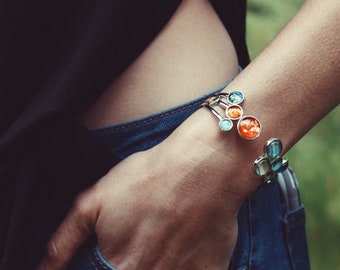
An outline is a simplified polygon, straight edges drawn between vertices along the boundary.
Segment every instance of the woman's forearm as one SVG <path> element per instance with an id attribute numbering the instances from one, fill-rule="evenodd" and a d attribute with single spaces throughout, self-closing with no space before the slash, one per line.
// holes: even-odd
<path id="1" fill-rule="evenodd" d="M 340 98 L 340 60 L 339 36 L 340 28 L 340 1 L 333 0 L 323 1 L 311 0 L 306 2 L 299 12 L 281 33 L 274 40 L 230 87 L 229 89 L 242 89 L 248 97 L 247 110 L 256 115 L 262 120 L 264 126 L 263 137 L 278 136 L 284 141 L 287 150 L 290 147 L 327 113 L 340 103 Z"/>
<path id="2" fill-rule="evenodd" d="M 245 94 L 246 99 L 243 106 L 246 114 L 255 115 L 263 124 L 263 134 L 253 142 L 240 138 L 235 130 L 225 133 L 219 130 L 216 120 L 204 109 L 198 110 L 178 128 L 164 141 L 153 148 L 130 156 L 117 165 L 94 186 L 85 191 L 76 201 L 74 206 L 49 243 L 47 255 L 39 269 L 64 269 L 82 243 L 95 231 L 98 245 L 107 261 L 119 269 L 211 269 L 224 269 L 230 259 L 236 241 L 238 208 L 245 199 L 262 180 L 253 174 L 252 163 L 262 153 L 264 144 L 270 137 L 277 137 L 282 140 L 286 151 L 340 101 L 339 80 L 339 16 L 340 2 L 336 0 L 309 0 L 290 23 L 268 47 L 224 91 L 240 90 Z"/>
<path id="3" fill-rule="evenodd" d="M 221 162 L 216 158 L 208 159 L 212 162 L 217 162 L 219 168 L 226 164 L 229 171 L 232 166 L 236 166 L 245 179 L 249 179 L 252 168 L 252 161 L 262 153 L 263 146 L 269 138 L 276 137 L 282 139 L 285 152 L 292 146 L 326 114 L 339 104 L 340 100 L 340 68 L 339 64 L 340 52 L 339 47 L 340 41 L 339 37 L 340 27 L 339 21 L 340 13 L 340 2 L 335 0 L 319 1 L 311 1 L 306 2 L 298 13 L 279 35 L 275 39 L 224 91 L 241 90 L 245 95 L 246 99 L 243 107 L 246 114 L 250 114 L 260 119 L 263 126 L 261 138 L 249 142 L 238 138 L 235 131 L 224 133 L 220 131 L 214 118 L 206 110 L 201 110 L 194 115 L 186 127 L 191 130 L 190 134 L 209 148 L 221 154 Z M 242 194 L 248 194 L 259 182 L 245 181 L 235 189 L 240 189 Z"/>

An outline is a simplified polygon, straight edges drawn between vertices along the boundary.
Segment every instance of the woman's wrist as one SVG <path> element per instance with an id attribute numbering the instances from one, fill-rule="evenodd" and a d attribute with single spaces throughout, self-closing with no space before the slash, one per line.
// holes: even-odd
<path id="1" fill-rule="evenodd" d="M 222 132 L 218 127 L 215 119 L 206 110 L 202 108 L 195 113 L 178 128 L 167 141 L 172 147 L 174 151 L 178 151 L 177 156 L 181 156 L 180 161 L 196 170 L 201 177 L 204 177 L 205 185 L 211 187 L 218 189 L 223 192 L 227 192 L 234 195 L 236 200 L 243 201 L 261 182 L 261 178 L 254 175 L 252 167 L 254 160 L 261 154 L 264 144 L 260 138 L 254 141 L 248 141 L 241 138 L 235 130 L 227 133 Z"/>

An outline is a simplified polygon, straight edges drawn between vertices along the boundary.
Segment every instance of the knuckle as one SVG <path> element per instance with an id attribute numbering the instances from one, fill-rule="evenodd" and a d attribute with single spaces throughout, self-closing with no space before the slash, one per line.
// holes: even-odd
<path id="1" fill-rule="evenodd" d="M 80 225 L 81 224 L 78 224 L 79 228 L 84 227 L 83 229 L 87 229 L 92 226 L 90 225 L 92 224 L 87 224 L 95 220 L 98 214 L 100 207 L 99 208 L 100 203 L 96 196 L 94 196 L 94 193 L 90 191 L 84 191 L 78 195 L 73 203 L 72 210 L 72 214 L 77 217 L 84 222 Z"/>
<path id="2" fill-rule="evenodd" d="M 60 248 L 59 250 L 58 246 L 53 238 L 48 242 L 46 249 L 45 257 L 45 261 L 50 262 L 48 263 L 58 262 L 60 257 L 61 257 Z"/>

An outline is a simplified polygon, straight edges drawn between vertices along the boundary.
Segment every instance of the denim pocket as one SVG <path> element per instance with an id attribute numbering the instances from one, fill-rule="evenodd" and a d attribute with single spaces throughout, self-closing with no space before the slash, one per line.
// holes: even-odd
<path id="1" fill-rule="evenodd" d="M 284 217 L 283 222 L 285 233 L 286 246 L 290 261 L 291 269 L 296 270 L 310 270 L 309 262 L 307 242 L 306 238 L 305 223 L 306 219 L 304 207 L 300 205 L 300 207 L 293 210 L 287 213 Z"/>
<path id="2" fill-rule="evenodd" d="M 94 249 L 94 258 L 97 264 L 100 265 L 101 268 L 98 269 L 112 270 L 115 270 L 115 268 L 108 263 L 102 255 L 97 245 Z"/>

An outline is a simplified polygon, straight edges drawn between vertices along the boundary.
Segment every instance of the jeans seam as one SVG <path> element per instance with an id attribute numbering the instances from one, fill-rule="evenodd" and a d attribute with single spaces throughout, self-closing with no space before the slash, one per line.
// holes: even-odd
<path id="1" fill-rule="evenodd" d="M 289 259 L 289 262 L 292 270 L 296 269 L 295 268 L 295 265 L 292 253 L 292 250 L 290 240 L 290 231 L 289 222 L 287 218 L 288 217 L 284 217 L 283 221 L 286 228 L 285 235 L 285 243 Z"/>
<path id="2" fill-rule="evenodd" d="M 103 269 L 108 270 L 109 270 L 109 268 L 105 266 L 99 257 L 96 251 L 94 252 L 96 261 L 100 264 L 100 266 L 104 267 L 103 268 Z M 96 268 L 98 269 L 97 266 Z"/>
<path id="3" fill-rule="evenodd" d="M 97 267 L 95 262 L 94 261 L 93 257 L 92 256 L 88 256 L 90 257 L 90 259 L 92 266 L 96 269 L 94 270 L 99 270 L 98 267 Z"/>
<path id="4" fill-rule="evenodd" d="M 143 116 L 140 120 L 137 119 L 136 121 L 132 120 L 133 122 L 132 123 L 120 124 L 115 125 L 110 127 L 111 126 L 106 126 L 90 130 L 95 134 L 99 134 L 107 132 L 120 130 L 133 127 L 147 123 L 151 122 L 151 121 L 160 119 L 176 113 L 179 112 L 190 109 L 198 105 L 202 104 L 204 100 L 208 98 L 211 95 L 221 91 L 229 85 L 234 79 L 234 78 L 229 81 L 220 87 L 209 93 L 195 99 L 188 103 L 183 104 L 158 113 L 153 114 L 155 115 L 150 115 L 150 117 L 146 116 L 143 120 Z M 239 74 L 242 70 L 241 66 L 239 67 Z"/>
<path id="5" fill-rule="evenodd" d="M 138 126 L 147 123 L 151 122 L 155 120 L 158 120 L 171 115 L 185 110 L 190 109 L 202 103 L 204 101 L 202 100 L 201 100 L 194 103 L 187 105 L 183 107 L 179 108 L 151 117 L 138 121 L 128 124 L 123 125 L 119 125 L 115 127 L 107 127 L 103 129 L 95 130 L 90 131 L 96 134 L 105 133 L 120 130 Z"/>
<path id="6" fill-rule="evenodd" d="M 250 244 L 249 251 L 249 255 L 248 262 L 249 270 L 251 270 L 252 266 L 252 262 L 253 244 L 253 232 L 252 227 L 253 223 L 252 216 L 252 202 L 251 198 L 248 199 L 249 217 L 249 246 Z"/>

